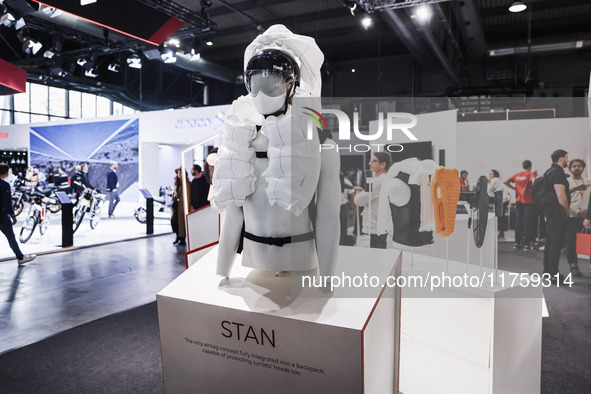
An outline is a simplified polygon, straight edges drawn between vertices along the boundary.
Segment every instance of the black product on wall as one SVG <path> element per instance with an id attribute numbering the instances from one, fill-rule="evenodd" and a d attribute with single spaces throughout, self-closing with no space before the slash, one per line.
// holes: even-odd
<path id="1" fill-rule="evenodd" d="M 13 174 L 16 175 L 20 174 L 24 176 L 25 173 L 28 166 L 28 153 L 26 149 L 22 149 L 18 150 L 2 150 L 0 154 L 0 162 L 8 164 L 11 169 Z"/>
<path id="2" fill-rule="evenodd" d="M 421 142 L 399 143 L 401 144 L 389 145 L 384 147 L 384 151 L 391 151 L 392 162 L 396 163 L 409 158 L 416 158 L 422 160 L 433 159 L 432 145 L 432 141 L 421 141 Z M 399 146 L 403 146 L 403 150 L 399 152 L 400 148 Z"/>

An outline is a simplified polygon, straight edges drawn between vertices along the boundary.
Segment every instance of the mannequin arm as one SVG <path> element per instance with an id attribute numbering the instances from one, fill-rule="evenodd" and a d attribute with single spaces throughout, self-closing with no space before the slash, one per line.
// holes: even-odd
<path id="1" fill-rule="evenodd" d="M 239 243 L 244 220 L 243 208 L 232 205 L 227 208 L 225 213 L 220 236 L 218 252 L 217 267 L 216 273 L 225 277 L 228 278 L 236 256 L 236 253 Z"/>
<path id="2" fill-rule="evenodd" d="M 340 188 L 341 188 L 339 175 L 340 167 L 340 157 L 336 150 L 336 144 L 331 140 L 326 140 L 324 144 L 331 144 L 335 146 L 335 149 L 323 150 L 321 158 L 321 167 L 317 191 L 317 213 L 315 227 L 315 237 L 318 255 L 319 267 L 319 275 L 333 275 L 338 256 L 338 249 L 340 233 L 340 221 L 339 217 L 340 209 Z"/>

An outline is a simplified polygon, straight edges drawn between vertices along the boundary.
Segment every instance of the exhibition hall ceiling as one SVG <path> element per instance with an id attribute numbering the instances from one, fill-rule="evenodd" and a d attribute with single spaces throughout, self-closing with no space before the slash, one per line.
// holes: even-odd
<path id="1" fill-rule="evenodd" d="M 565 55 L 572 56 L 584 70 L 591 63 L 591 2 L 587 0 L 525 0 L 527 10 L 517 13 L 508 12 L 509 0 L 231 0 L 125 0 L 125 9 L 115 0 L 78 1 L 48 0 L 43 2 L 24 0 L 0 0 L 0 58 L 27 70 L 29 81 L 102 94 L 138 109 L 153 109 L 227 103 L 244 91 L 241 81 L 244 48 L 259 34 L 273 24 L 282 23 L 295 33 L 314 36 L 325 55 L 324 82 L 358 62 L 378 61 L 395 57 L 406 58 L 419 75 L 444 74 L 442 86 L 430 91 L 440 91 L 450 95 L 490 95 L 499 94 L 534 95 L 541 81 L 536 59 L 555 59 L 558 65 Z M 578 93 L 580 83 L 569 90 Z M 419 86 L 413 93 L 422 93 Z"/>

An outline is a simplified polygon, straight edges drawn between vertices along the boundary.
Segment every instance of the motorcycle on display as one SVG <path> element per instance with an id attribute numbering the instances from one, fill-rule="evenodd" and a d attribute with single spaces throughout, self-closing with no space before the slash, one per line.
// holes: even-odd
<path id="1" fill-rule="evenodd" d="M 161 186 L 159 189 L 159 198 L 154 198 L 154 207 L 155 213 L 158 212 L 162 213 L 167 212 L 171 212 L 172 208 L 173 199 L 172 198 L 172 190 L 170 186 L 164 187 Z M 141 206 L 137 208 L 134 212 L 134 216 L 138 222 L 142 223 L 142 224 L 146 223 L 147 212 L 145 206 L 145 199 L 142 199 Z M 166 216 L 165 218 L 167 219 L 170 217 Z"/>
<path id="2" fill-rule="evenodd" d="M 90 189 L 84 186 L 84 190 L 78 200 L 74 209 L 73 230 L 74 234 L 76 232 L 83 220 L 86 213 L 88 212 L 90 216 L 90 225 L 91 229 L 95 229 L 102 218 L 102 204 L 105 199 L 105 195 L 95 190 Z"/>
<path id="3" fill-rule="evenodd" d="M 30 196 L 29 207 L 29 211 L 27 216 L 25 219 L 19 235 L 19 241 L 22 243 L 26 243 L 31 237 L 36 227 L 39 226 L 39 231 L 42 237 L 46 233 L 49 223 L 48 205 L 50 199 L 43 194 L 38 192 L 32 192 Z"/>

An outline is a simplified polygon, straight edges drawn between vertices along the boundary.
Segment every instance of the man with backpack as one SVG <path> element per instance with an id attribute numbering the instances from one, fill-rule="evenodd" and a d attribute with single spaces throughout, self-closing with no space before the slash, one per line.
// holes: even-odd
<path id="1" fill-rule="evenodd" d="M 564 244 L 569 214 L 570 197 L 569 186 L 564 170 L 568 163 L 568 155 L 566 151 L 559 149 L 551 153 L 552 165 L 544 174 L 544 191 L 546 195 L 542 204 L 547 228 L 546 245 L 544 251 L 543 265 L 544 269 L 543 273 L 551 275 L 551 280 L 563 282 L 564 280 L 561 274 L 557 279 L 559 262 L 561 250 Z M 534 195 L 536 192 L 534 185 Z"/>

